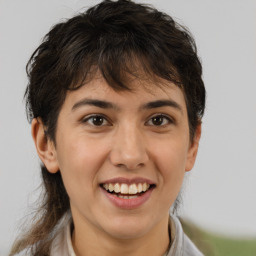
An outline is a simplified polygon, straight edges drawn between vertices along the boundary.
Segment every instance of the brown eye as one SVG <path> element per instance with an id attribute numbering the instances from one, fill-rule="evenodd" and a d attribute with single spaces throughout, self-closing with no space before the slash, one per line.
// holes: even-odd
<path id="1" fill-rule="evenodd" d="M 92 115 L 94 116 L 90 116 L 84 119 L 83 122 L 84 123 L 86 123 L 92 126 L 102 126 L 109 125 L 109 124 L 105 117 L 104 117 L 100 115 Z"/>
<path id="2" fill-rule="evenodd" d="M 163 121 L 164 121 L 164 117 L 162 116 L 155 116 L 157 117 L 153 117 L 152 120 L 152 124 L 158 126 L 162 125 Z"/>
<path id="3" fill-rule="evenodd" d="M 104 118 L 99 116 L 94 116 L 96 117 L 92 117 L 92 121 L 91 121 L 94 125 L 99 126 L 101 126 L 103 124 L 104 120 Z"/>
<path id="4" fill-rule="evenodd" d="M 150 119 L 146 124 L 150 126 L 163 126 L 168 124 L 173 123 L 171 119 L 171 118 L 168 117 L 164 115 L 156 115 L 151 118 Z"/>

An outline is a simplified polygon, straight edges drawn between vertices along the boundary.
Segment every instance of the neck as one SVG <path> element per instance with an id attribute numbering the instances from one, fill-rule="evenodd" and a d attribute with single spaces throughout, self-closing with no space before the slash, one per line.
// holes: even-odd
<path id="1" fill-rule="evenodd" d="M 140 237 L 125 239 L 120 239 L 111 236 L 103 231 L 95 230 L 92 232 L 88 225 L 77 225 L 77 229 L 75 224 L 75 228 L 72 235 L 72 242 L 76 256 L 99 256 L 103 255 L 108 256 L 137 256 L 146 255 L 163 256 L 167 250 L 169 246 L 170 241 L 169 236 L 169 229 L 168 227 L 169 215 L 167 215 L 149 231 L 147 233 Z"/>

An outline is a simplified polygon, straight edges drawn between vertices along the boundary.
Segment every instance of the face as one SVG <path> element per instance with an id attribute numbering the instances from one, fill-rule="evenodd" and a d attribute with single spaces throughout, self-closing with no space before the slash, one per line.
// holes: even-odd
<path id="1" fill-rule="evenodd" d="M 154 90 L 146 89 L 142 82 L 134 81 L 131 88 L 136 88 L 131 92 L 125 91 L 117 92 L 110 88 L 102 78 L 97 78 L 75 91 L 68 92 L 67 96 L 58 117 L 56 137 L 56 144 L 54 148 L 55 169 L 48 165 L 48 170 L 52 172 L 60 170 L 70 201 L 75 227 L 83 227 L 115 237 L 122 238 L 133 238 L 145 235 L 168 218 L 169 209 L 174 202 L 180 190 L 185 172 L 190 170 L 193 166 L 196 155 L 198 142 L 191 143 L 189 136 L 189 130 L 186 106 L 182 90 L 171 83 L 161 88 L 147 82 L 147 87 Z"/>

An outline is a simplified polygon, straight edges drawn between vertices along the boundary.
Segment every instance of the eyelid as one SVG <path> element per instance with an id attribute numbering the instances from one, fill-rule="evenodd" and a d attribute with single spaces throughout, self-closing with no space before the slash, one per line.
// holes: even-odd
<path id="1" fill-rule="evenodd" d="M 92 118 L 96 117 L 100 117 L 104 119 L 106 122 L 107 120 L 107 124 L 99 125 L 98 127 L 106 126 L 110 126 L 111 125 L 111 121 L 103 114 L 99 114 L 93 113 L 95 114 L 91 114 L 86 116 L 81 119 L 81 122 L 85 124 L 89 124 L 89 125 L 97 127 L 97 125 L 90 124 L 88 121 Z"/>
<path id="2" fill-rule="evenodd" d="M 175 124 L 175 122 L 174 118 L 173 118 L 170 116 L 162 113 L 158 113 L 156 114 L 155 114 L 151 116 L 150 117 L 146 122 L 146 124 L 145 122 L 146 126 L 149 121 L 153 121 L 151 120 L 156 117 L 160 117 L 165 118 L 168 122 L 167 126 L 169 124 Z M 158 127 L 161 127 L 162 126 L 162 127 L 166 125 L 159 125 Z M 149 126 L 156 126 L 152 124 L 152 125 Z"/>

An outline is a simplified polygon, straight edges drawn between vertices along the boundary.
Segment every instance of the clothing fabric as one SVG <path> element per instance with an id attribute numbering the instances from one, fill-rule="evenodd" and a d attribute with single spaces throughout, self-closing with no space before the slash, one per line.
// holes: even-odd
<path id="1" fill-rule="evenodd" d="M 171 241 L 170 247 L 168 252 L 162 256 L 203 256 L 203 255 L 186 235 L 183 231 L 181 224 L 178 218 L 172 215 L 170 215 L 169 227 L 170 231 Z M 71 233 L 72 219 L 70 215 L 65 215 L 60 222 L 56 229 L 56 233 L 57 235 L 54 240 L 52 245 L 51 250 L 50 256 L 76 256 L 76 255 L 72 246 L 71 237 Z"/>

